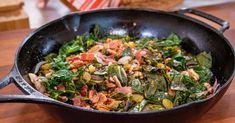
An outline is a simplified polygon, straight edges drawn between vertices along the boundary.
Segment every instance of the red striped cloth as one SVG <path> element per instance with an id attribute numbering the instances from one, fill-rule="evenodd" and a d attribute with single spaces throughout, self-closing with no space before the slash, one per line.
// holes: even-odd
<path id="1" fill-rule="evenodd" d="M 89 10 L 98 9 L 110 7 L 118 7 L 121 0 L 66 0 L 70 3 L 76 8 L 77 8 L 78 11 L 85 11 Z"/>

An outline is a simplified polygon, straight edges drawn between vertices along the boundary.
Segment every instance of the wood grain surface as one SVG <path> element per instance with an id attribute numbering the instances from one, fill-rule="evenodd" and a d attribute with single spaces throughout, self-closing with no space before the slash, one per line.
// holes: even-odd
<path id="1" fill-rule="evenodd" d="M 0 103 L 0 123 L 61 123 L 58 121 L 45 111 L 41 109 L 39 105 L 35 104 L 21 103 Z M 0 52 L 0 78 L 3 78 L 10 70 L 13 64 L 15 52 L 17 48 L 21 43 L 24 38 L 28 35 L 31 30 L 16 30 L 18 31 L 4 32 L 0 32 L 0 47 L 1 45 Z M 196 122 L 201 123 L 235 123 L 235 82 L 234 80 L 226 93 L 218 103 L 207 113 L 203 117 Z M 234 26 L 235 20 L 235 3 L 230 4 L 217 5 L 217 7 L 213 6 L 201 8 L 200 9 L 215 15 L 224 19 L 230 21 L 232 29 L 228 30 L 224 35 L 228 38 L 231 43 L 235 46 L 235 24 Z M 15 86 L 14 84 L 11 84 L 5 88 L 0 90 L 0 95 L 7 94 L 22 94 Z"/>
<path id="2" fill-rule="evenodd" d="M 29 20 L 28 16 L 23 9 L 23 0 L 0 0 L 0 31 L 14 30 L 17 29 L 25 29 L 29 28 Z"/>

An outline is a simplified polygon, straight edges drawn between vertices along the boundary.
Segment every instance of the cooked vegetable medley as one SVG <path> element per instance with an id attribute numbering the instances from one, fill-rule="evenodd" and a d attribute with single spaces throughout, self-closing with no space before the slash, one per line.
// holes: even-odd
<path id="1" fill-rule="evenodd" d="M 45 57 L 45 62 L 37 73 L 30 73 L 29 76 L 36 89 L 48 96 L 57 100 L 77 106 L 98 110 L 107 111 L 130 112 L 139 112 L 160 110 L 167 109 L 190 102 L 204 99 L 213 93 L 211 68 L 212 60 L 211 54 L 206 52 L 202 52 L 196 55 L 191 54 L 182 49 L 181 40 L 176 34 L 172 34 L 165 38 L 160 39 L 156 37 L 137 38 L 133 37 L 125 36 L 109 35 L 101 38 L 98 33 L 92 33 L 87 36 L 79 36 L 75 39 L 63 45 L 59 50 L 58 54 L 52 53 Z"/>

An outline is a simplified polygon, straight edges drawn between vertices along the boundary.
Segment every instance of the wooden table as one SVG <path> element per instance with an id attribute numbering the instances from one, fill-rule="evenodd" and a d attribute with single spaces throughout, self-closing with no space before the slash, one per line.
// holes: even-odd
<path id="1" fill-rule="evenodd" d="M 44 111 L 36 104 L 14 103 L 5 103 L 0 105 L 0 123 L 59 123 L 50 114 Z M 235 89 L 235 79 L 229 89 L 219 102 L 206 114 L 197 122 L 199 123 L 235 123 L 235 92 L 234 87 Z M 1 46 L 0 51 L 0 78 L 4 77 L 10 70 L 12 66 L 14 60 L 14 56 L 16 49 L 21 43 L 24 38 L 31 30 L 17 30 L 19 31 L 5 32 L 0 33 L 0 42 Z M 213 6 L 209 7 L 199 8 L 213 14 L 219 17 L 222 17 L 226 20 L 230 20 L 232 24 L 232 29 L 227 31 L 225 35 L 231 42 L 235 47 L 235 26 L 233 20 L 235 20 L 235 13 L 234 15 L 235 7 L 235 3 L 229 4 L 219 5 L 217 8 Z M 0 91 L 0 94 L 22 94 L 13 84 L 11 84 Z"/>

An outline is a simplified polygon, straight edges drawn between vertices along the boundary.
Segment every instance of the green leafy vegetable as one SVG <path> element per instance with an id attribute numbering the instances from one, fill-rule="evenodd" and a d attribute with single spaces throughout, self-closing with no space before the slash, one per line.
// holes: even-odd
<path id="1" fill-rule="evenodd" d="M 90 35 L 94 36 L 93 37 L 93 40 L 99 40 L 97 39 L 101 38 L 101 29 L 100 25 L 98 25 L 96 24 L 93 29 Z"/>
<path id="2" fill-rule="evenodd" d="M 164 109 L 164 107 L 160 105 L 152 104 L 148 104 L 144 107 L 143 111 L 156 111 Z"/>
<path id="3" fill-rule="evenodd" d="M 172 90 L 183 91 L 187 91 L 187 89 L 183 82 L 182 81 L 183 76 L 181 75 L 175 75 L 171 83 L 171 88 Z"/>
<path id="4" fill-rule="evenodd" d="M 123 86 L 127 85 L 127 81 L 128 81 L 126 73 L 124 69 L 125 68 L 120 67 L 122 66 L 116 65 L 110 65 L 108 68 L 108 75 L 112 77 L 115 76 L 117 76 Z"/>
<path id="5" fill-rule="evenodd" d="M 187 88 L 189 88 L 196 85 L 196 81 L 195 83 L 189 76 L 183 75 L 181 79 L 181 80 L 186 87 Z"/>
<path id="6" fill-rule="evenodd" d="M 167 84 L 165 79 L 164 76 L 159 75 L 155 74 L 151 73 L 153 74 L 148 74 L 146 75 L 147 79 L 147 81 L 148 81 L 153 84 L 150 85 L 155 86 L 154 88 L 156 88 L 156 91 L 166 91 L 167 89 Z"/>
<path id="7" fill-rule="evenodd" d="M 155 94 L 155 93 L 157 89 L 157 84 L 154 80 L 151 80 L 147 82 L 149 83 L 145 86 L 144 93 L 145 97 L 148 98 Z"/>
<path id="8" fill-rule="evenodd" d="M 133 56 L 131 49 L 132 48 L 127 47 L 129 48 L 126 48 L 123 52 L 122 56 Z"/>
<path id="9" fill-rule="evenodd" d="M 202 83 L 210 81 L 210 79 L 211 79 L 213 75 L 211 71 L 209 71 L 211 70 L 207 68 L 202 66 L 196 66 L 194 69 L 197 74 L 199 74 L 200 77 L 199 82 Z"/>
<path id="10" fill-rule="evenodd" d="M 29 76 L 36 89 L 50 97 L 60 101 L 82 107 L 105 111 L 132 112 L 138 112 L 153 111 L 172 108 L 176 106 L 195 101 L 201 100 L 206 98 L 213 93 L 211 85 L 213 75 L 210 69 L 212 66 L 212 60 L 211 53 L 202 52 L 196 56 L 184 50 L 181 46 L 181 39 L 175 34 L 170 34 L 167 38 L 149 37 L 140 38 L 123 35 L 104 35 L 103 31 L 99 25 L 93 25 L 90 29 L 90 33 L 81 36 L 77 36 L 74 40 L 64 43 L 57 54 L 53 53 L 47 55 L 44 59 L 45 61 L 37 74 L 30 73 Z"/>
<path id="11" fill-rule="evenodd" d="M 166 95 L 166 92 L 156 92 L 156 93 L 148 98 L 148 101 L 151 103 L 160 105 L 161 103 L 162 105 L 162 101 L 163 99 L 167 99 L 172 100 L 172 97 L 168 95 Z"/>
<path id="12" fill-rule="evenodd" d="M 189 94 L 187 90 L 186 92 L 181 91 L 177 91 L 176 94 L 175 99 L 174 97 L 174 102 L 173 102 L 175 106 L 184 104 L 188 102 L 188 100 L 190 93 Z"/>
<path id="13" fill-rule="evenodd" d="M 168 46 L 179 45 L 181 42 L 180 38 L 175 34 L 171 34 L 170 36 L 165 39 L 159 40 L 157 42 L 157 46 Z"/>
<path id="14" fill-rule="evenodd" d="M 173 58 L 171 62 L 172 66 L 177 70 L 182 71 L 182 70 L 186 70 L 186 61 L 184 57 L 180 54 L 175 54 L 177 55 L 173 56 Z"/>
<path id="15" fill-rule="evenodd" d="M 132 79 L 131 86 L 132 84 L 132 89 L 139 93 L 143 93 L 143 88 L 140 81 L 138 80 L 140 79 L 134 79 L 133 81 Z"/>
<path id="16" fill-rule="evenodd" d="M 142 101 L 138 104 L 131 110 L 129 111 L 132 112 L 138 112 L 142 111 L 146 104 L 147 104 L 147 100 L 144 100 Z"/>
<path id="17" fill-rule="evenodd" d="M 189 98 L 191 102 L 192 99 L 192 101 L 196 101 L 201 100 L 205 98 L 206 98 L 205 87 L 202 85 L 198 85 L 197 87 L 194 87 L 191 89 L 191 93 L 187 102 L 189 102 Z"/>
<path id="18" fill-rule="evenodd" d="M 205 67 L 210 68 L 212 67 L 212 58 L 211 53 L 202 52 L 196 56 L 197 59 L 200 65 Z"/>
<path id="19" fill-rule="evenodd" d="M 116 39 L 120 39 L 126 42 L 133 41 L 131 40 L 136 40 L 136 37 L 132 37 L 124 35 L 109 35 L 105 37 L 107 38 Z"/>
<path id="20" fill-rule="evenodd" d="M 122 93 L 117 93 L 115 92 L 111 94 L 111 97 L 117 100 L 127 100 L 128 98 L 128 96 L 127 95 Z"/>
<path id="21" fill-rule="evenodd" d="M 57 55 L 56 59 L 55 57 L 51 63 L 52 67 L 57 70 L 65 69 L 69 69 L 69 65 L 68 62 L 65 61 L 63 57 L 59 55 L 58 57 Z"/>
<path id="22" fill-rule="evenodd" d="M 58 54 L 52 53 L 49 54 L 45 57 L 44 58 L 46 62 L 52 62 L 55 57 L 56 59 L 57 55 Z"/>
<path id="23" fill-rule="evenodd" d="M 78 52 L 81 52 L 85 50 L 84 45 L 84 41 L 83 43 L 84 39 L 85 41 L 84 36 L 78 36 L 76 39 L 63 45 L 60 49 L 59 51 L 59 55 L 67 55 Z"/>
<path id="24" fill-rule="evenodd" d="M 58 99 L 59 96 L 64 93 L 63 91 L 53 90 L 54 91 L 50 91 L 50 97 L 54 99 Z"/>
<path id="25" fill-rule="evenodd" d="M 60 84 L 62 82 L 70 82 L 73 74 L 72 73 L 70 70 L 60 70 L 58 71 L 57 71 L 53 74 L 52 75 L 50 79 L 49 80 L 49 84 L 54 87 L 56 85 Z"/>

